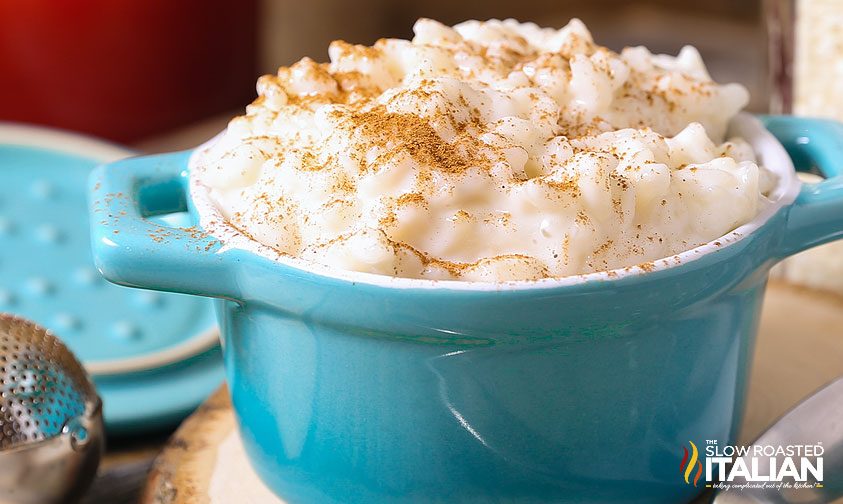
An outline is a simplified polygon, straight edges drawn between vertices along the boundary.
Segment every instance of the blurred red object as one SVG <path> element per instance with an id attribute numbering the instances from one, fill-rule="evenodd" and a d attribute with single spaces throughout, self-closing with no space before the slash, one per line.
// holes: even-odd
<path id="1" fill-rule="evenodd" d="M 44 124 L 89 133 L 119 141 L 131 141 L 217 113 L 245 105 L 253 96 L 256 77 L 257 7 L 255 0 L 0 0 L 0 119 Z"/>

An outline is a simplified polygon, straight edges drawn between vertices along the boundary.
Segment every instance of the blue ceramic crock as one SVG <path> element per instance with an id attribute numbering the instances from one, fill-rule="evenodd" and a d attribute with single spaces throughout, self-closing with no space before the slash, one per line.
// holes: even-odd
<path id="1" fill-rule="evenodd" d="M 166 228 L 145 218 L 192 207 L 187 174 L 189 152 L 130 159 L 100 167 L 91 178 L 92 243 L 99 269 L 110 281 L 125 285 L 216 297 L 228 381 L 242 438 L 254 468 L 269 487 L 290 503 L 573 502 L 675 503 L 693 498 L 705 485 L 686 482 L 679 469 L 685 445 L 717 439 L 721 445 L 735 442 L 744 402 L 749 365 L 769 268 L 787 255 L 843 236 L 843 179 L 837 176 L 843 157 L 843 126 L 832 122 L 784 117 L 763 118 L 800 168 L 819 167 L 829 179 L 800 189 L 791 175 L 792 192 L 748 236 L 708 246 L 668 266 L 615 275 L 497 285 L 393 279 L 362 274 L 327 274 L 268 259 L 246 250 L 221 248 L 220 241 L 195 229 Z M 764 160 L 791 172 L 789 159 Z"/>

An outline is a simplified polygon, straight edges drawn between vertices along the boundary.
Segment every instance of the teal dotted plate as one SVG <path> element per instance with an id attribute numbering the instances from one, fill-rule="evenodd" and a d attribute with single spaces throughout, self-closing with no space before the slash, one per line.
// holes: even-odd
<path id="1" fill-rule="evenodd" d="M 109 433 L 129 433 L 170 425 L 184 417 L 222 382 L 223 372 L 212 303 L 202 298 L 119 287 L 104 281 L 94 267 L 90 247 L 86 194 L 88 172 L 99 163 L 133 155 L 130 151 L 95 140 L 41 128 L 0 124 L 0 311 L 15 313 L 49 328 L 70 347 L 92 375 L 104 403 L 105 422 Z M 169 223 L 186 223 L 186 213 L 164 217 Z"/>

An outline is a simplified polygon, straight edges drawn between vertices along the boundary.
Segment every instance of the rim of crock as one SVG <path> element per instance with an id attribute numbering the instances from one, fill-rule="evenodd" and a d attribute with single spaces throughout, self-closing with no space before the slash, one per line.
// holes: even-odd
<path id="1" fill-rule="evenodd" d="M 199 218 L 201 227 L 223 244 L 219 251 L 242 250 L 294 269 L 337 280 L 383 287 L 405 289 L 437 289 L 485 291 L 547 289 L 596 282 L 612 282 L 678 267 L 739 242 L 760 228 L 781 209 L 795 200 L 801 186 L 790 158 L 781 144 L 756 117 L 742 111 L 730 122 L 729 135 L 741 137 L 751 145 L 760 163 L 778 177 L 776 186 L 770 193 L 767 201 L 755 218 L 724 235 L 699 246 L 668 257 L 637 265 L 590 273 L 530 280 L 491 282 L 460 280 L 441 280 L 409 278 L 339 269 L 308 260 L 285 255 L 270 247 L 250 238 L 229 224 L 210 197 L 210 189 L 191 175 L 189 186 L 191 199 Z M 199 155 L 220 137 L 221 133 L 193 150 L 189 163 L 190 173 Z"/>

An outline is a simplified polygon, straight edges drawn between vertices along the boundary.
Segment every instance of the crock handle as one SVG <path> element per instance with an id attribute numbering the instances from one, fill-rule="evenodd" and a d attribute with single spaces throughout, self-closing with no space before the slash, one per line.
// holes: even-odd
<path id="1" fill-rule="evenodd" d="M 187 165 L 190 151 L 169 154 L 131 158 L 98 167 L 91 174 L 89 180 L 89 206 L 93 255 L 97 268 L 106 279 L 121 285 L 214 297 L 237 299 L 237 294 L 227 254 L 219 252 L 221 243 L 196 228 L 180 228 L 159 224 L 146 219 L 152 216 L 186 211 L 188 182 Z"/>
<path id="2" fill-rule="evenodd" d="M 818 170 L 827 179 L 817 183 L 803 185 L 795 202 L 788 208 L 786 231 L 780 244 L 778 252 L 780 257 L 785 257 L 815 246 L 843 238 L 843 124 L 826 119 L 799 118 L 788 116 L 767 116 L 761 118 L 768 129 L 778 138 L 790 155 L 797 170 L 802 171 Z"/>

